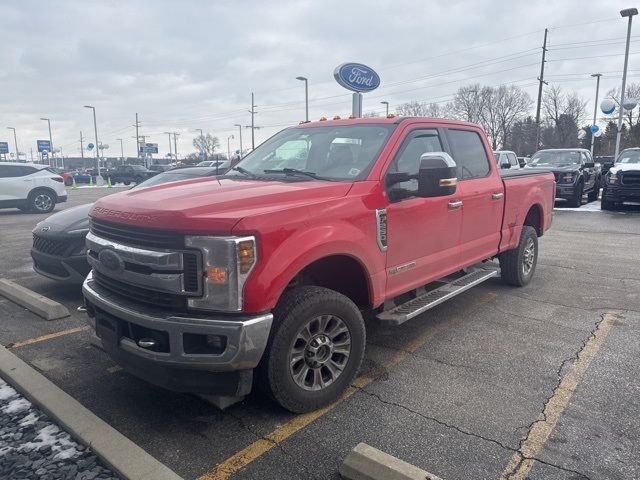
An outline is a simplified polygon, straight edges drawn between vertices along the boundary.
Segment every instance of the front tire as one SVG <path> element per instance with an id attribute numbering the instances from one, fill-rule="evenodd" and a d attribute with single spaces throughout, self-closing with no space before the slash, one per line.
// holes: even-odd
<path id="1" fill-rule="evenodd" d="M 294 289 L 284 294 L 274 311 L 274 326 L 260 369 L 262 388 L 278 403 L 286 409 L 296 413 L 312 411 L 327 405 L 338 399 L 355 377 L 363 361 L 366 341 L 365 325 L 359 309 L 349 298 L 330 289 L 312 286 L 302 286 Z"/>
<path id="2" fill-rule="evenodd" d="M 56 201 L 55 196 L 50 192 L 46 190 L 37 190 L 30 193 L 28 200 L 28 209 L 33 212 L 38 213 L 48 213 L 52 211 L 55 207 Z"/>
<path id="3" fill-rule="evenodd" d="M 598 198 L 600 181 L 598 178 L 598 180 L 594 186 L 592 191 L 590 191 L 587 197 L 589 203 L 597 200 Z"/>
<path id="4" fill-rule="evenodd" d="M 518 246 L 514 249 L 504 252 L 499 255 L 499 261 L 501 269 L 501 275 L 504 282 L 510 285 L 517 286 L 525 286 L 531 281 L 537 264 L 538 248 L 538 239 L 536 231 L 532 226 L 524 226 L 522 230 Z"/>
<path id="5" fill-rule="evenodd" d="M 568 204 L 569 207 L 578 208 L 581 206 L 584 188 L 584 186 L 581 182 L 576 188 L 574 195 L 569 199 Z"/>
<path id="6" fill-rule="evenodd" d="M 603 192 L 603 197 L 601 200 L 601 210 L 607 211 L 611 211 L 615 210 L 615 203 L 604 199 L 604 194 Z"/>

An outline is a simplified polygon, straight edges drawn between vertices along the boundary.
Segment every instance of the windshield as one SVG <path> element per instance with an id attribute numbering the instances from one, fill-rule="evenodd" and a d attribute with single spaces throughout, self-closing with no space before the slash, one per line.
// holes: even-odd
<path id="1" fill-rule="evenodd" d="M 552 165 L 559 166 L 576 164 L 580 164 L 580 152 L 576 151 L 539 151 L 533 155 L 528 165 L 538 166 L 547 165 Z"/>
<path id="2" fill-rule="evenodd" d="M 292 169 L 313 173 L 322 179 L 341 181 L 355 181 L 365 179 L 382 147 L 396 125 L 360 124 L 362 125 L 323 127 L 293 128 L 284 130 L 272 137 L 249 154 L 239 163 L 239 171 L 233 170 L 226 175 L 234 177 L 242 177 L 247 175 L 274 178 L 284 178 L 283 173 L 297 175 Z M 312 179 L 308 176 L 304 179 Z"/>
<path id="3" fill-rule="evenodd" d="M 618 158 L 616 162 L 617 163 L 623 164 L 640 163 L 640 150 L 632 150 L 628 151 L 623 151 Z"/>
<path id="4" fill-rule="evenodd" d="M 209 171 L 204 172 L 200 171 L 199 172 L 175 171 L 166 172 L 160 173 L 138 184 L 134 188 L 144 187 L 183 180 L 203 177 L 209 175 Z"/>

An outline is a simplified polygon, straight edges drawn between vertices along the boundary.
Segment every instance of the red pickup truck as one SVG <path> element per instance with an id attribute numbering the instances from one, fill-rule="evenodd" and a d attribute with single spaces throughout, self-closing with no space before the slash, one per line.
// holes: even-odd
<path id="1" fill-rule="evenodd" d="M 88 259 L 93 269 L 82 286 L 89 318 L 106 351 L 126 369 L 147 381 L 178 391 L 234 397 L 246 396 L 252 388 L 254 370 L 259 385 L 284 408 L 297 412 L 313 410 L 334 401 L 356 376 L 363 359 L 367 335 L 362 313 L 367 310 L 387 325 L 397 325 L 500 273 L 507 284 L 524 286 L 533 278 L 538 252 L 538 238 L 551 226 L 555 187 L 554 174 L 531 170 L 499 171 L 483 129 L 470 123 L 422 118 L 369 118 L 313 122 L 285 129 L 259 146 L 225 175 L 125 191 L 99 200 L 90 212 L 91 224 L 87 239 Z"/>

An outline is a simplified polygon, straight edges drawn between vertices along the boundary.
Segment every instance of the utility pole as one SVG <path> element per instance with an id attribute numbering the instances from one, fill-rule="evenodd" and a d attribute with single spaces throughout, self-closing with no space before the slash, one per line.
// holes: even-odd
<path id="1" fill-rule="evenodd" d="M 541 118 L 541 108 L 542 96 L 543 84 L 549 84 L 544 81 L 544 74 L 545 62 L 547 47 L 547 42 L 548 30 L 546 27 L 544 33 L 544 38 L 542 50 L 541 72 L 538 78 L 539 82 L 539 86 L 537 102 L 536 115 L 536 143 L 535 147 L 536 151 L 539 148 L 540 144 L 541 124 L 540 126 Z"/>
<path id="2" fill-rule="evenodd" d="M 254 115 L 256 114 L 255 109 L 256 105 L 254 103 L 254 94 L 252 91 L 251 96 L 251 110 L 249 110 L 249 113 L 251 113 L 251 137 L 252 151 L 255 147 L 255 143 L 254 132 L 255 128 L 254 123 Z"/>
<path id="3" fill-rule="evenodd" d="M 243 154 L 242 135 L 242 125 L 240 124 L 234 124 L 234 126 L 237 126 L 239 130 L 239 141 L 240 149 L 239 158 L 242 159 Z"/>
<path id="4" fill-rule="evenodd" d="M 168 135 L 169 145 L 169 155 L 170 159 L 173 158 L 172 153 L 171 136 L 171 132 L 162 132 Z"/>
<path id="5" fill-rule="evenodd" d="M 124 158 L 123 143 L 123 139 L 121 138 L 116 139 L 120 142 L 121 150 L 121 159 L 123 165 L 124 163 Z"/>
<path id="6" fill-rule="evenodd" d="M 599 94 L 599 90 L 600 78 L 603 74 L 597 73 L 590 76 L 597 77 L 597 81 L 595 101 L 594 109 L 593 124 L 591 125 L 595 125 L 597 120 L 598 98 Z M 594 153 L 594 148 L 595 136 L 592 130 L 591 135 L 591 147 L 590 149 L 591 153 L 592 158 Z"/>
<path id="7" fill-rule="evenodd" d="M 175 132 L 173 132 L 174 142 L 174 152 L 176 159 L 176 163 L 178 159 L 177 142 L 177 136 L 181 135 L 180 134 Z"/>
<path id="8" fill-rule="evenodd" d="M 7 129 L 9 129 L 13 131 L 14 140 L 15 150 L 16 160 L 18 163 L 19 159 L 19 152 L 18 148 L 16 131 L 15 127 L 7 127 Z"/>
<path id="9" fill-rule="evenodd" d="M 136 117 L 135 127 L 136 131 L 136 145 L 137 157 L 139 160 L 140 156 L 140 143 L 139 138 L 140 140 L 139 131 L 139 127 L 138 114 L 137 111 L 135 115 Z"/>
<path id="10" fill-rule="evenodd" d="M 80 149 L 81 157 L 84 161 L 84 152 L 83 141 L 83 135 L 81 130 L 80 132 Z M 84 162 L 83 161 L 83 166 L 84 164 Z"/>

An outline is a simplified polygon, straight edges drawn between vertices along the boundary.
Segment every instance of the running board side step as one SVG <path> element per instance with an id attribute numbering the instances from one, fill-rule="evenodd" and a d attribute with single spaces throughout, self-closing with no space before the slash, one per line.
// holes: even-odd
<path id="1" fill-rule="evenodd" d="M 379 322 L 385 325 L 393 326 L 401 324 L 481 283 L 499 274 L 499 270 L 476 270 L 433 290 L 383 312 L 377 315 Z"/>

